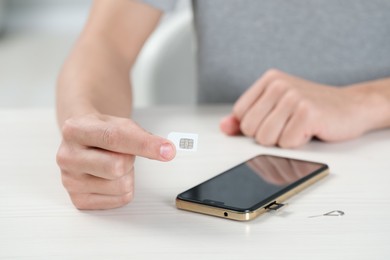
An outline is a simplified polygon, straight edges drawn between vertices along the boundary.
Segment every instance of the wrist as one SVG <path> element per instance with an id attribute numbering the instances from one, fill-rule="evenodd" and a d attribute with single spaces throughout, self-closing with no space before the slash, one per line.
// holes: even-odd
<path id="1" fill-rule="evenodd" d="M 129 117 L 131 112 L 131 88 L 127 70 L 123 69 L 124 72 L 112 69 L 113 66 L 93 66 L 87 63 L 82 70 L 83 61 L 77 60 L 71 60 L 65 64 L 58 78 L 57 84 L 56 103 L 58 124 L 62 126 L 63 122 L 69 118 L 76 117 L 88 114 L 103 114 L 121 117 Z"/>
<path id="2" fill-rule="evenodd" d="M 390 80 L 376 80 L 378 81 L 373 81 L 361 83 L 349 86 L 343 89 L 351 99 L 354 104 L 354 114 L 357 115 L 357 121 L 364 126 L 363 128 L 364 132 L 387 127 L 390 127 L 390 86 L 386 84 L 390 84 Z"/>

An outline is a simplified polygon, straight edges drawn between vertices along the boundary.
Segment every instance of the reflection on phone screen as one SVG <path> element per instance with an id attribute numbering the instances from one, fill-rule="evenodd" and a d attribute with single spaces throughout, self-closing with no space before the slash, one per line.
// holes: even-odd
<path id="1" fill-rule="evenodd" d="M 324 165 L 319 163 L 309 162 L 286 158 L 277 157 L 265 155 L 261 155 L 254 158 L 231 169 L 191 189 L 181 194 L 181 198 L 191 201 L 198 202 L 205 204 L 227 208 L 234 210 L 250 210 L 257 207 L 257 205 L 263 203 L 272 198 L 272 196 L 276 197 L 291 188 L 298 185 L 322 170 Z"/>

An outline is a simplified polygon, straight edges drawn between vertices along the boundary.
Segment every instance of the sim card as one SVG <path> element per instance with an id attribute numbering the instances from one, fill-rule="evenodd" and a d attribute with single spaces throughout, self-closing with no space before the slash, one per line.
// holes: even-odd
<path id="1" fill-rule="evenodd" d="M 172 141 L 176 147 L 176 150 L 189 151 L 196 151 L 197 149 L 198 138 L 198 134 L 188 133 L 171 132 L 168 136 L 168 139 Z"/>

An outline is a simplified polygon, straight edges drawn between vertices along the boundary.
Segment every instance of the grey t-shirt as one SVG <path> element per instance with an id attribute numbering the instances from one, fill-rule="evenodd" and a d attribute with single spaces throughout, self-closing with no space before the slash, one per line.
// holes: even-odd
<path id="1" fill-rule="evenodd" d="M 198 63 L 198 103 L 233 102 L 256 80 L 270 68 L 276 68 L 291 74 L 321 83 L 339 86 L 390 76 L 390 1 L 386 0 L 277 0 L 268 1 L 260 0 L 193 0 L 194 21 L 197 35 Z M 167 12 L 174 6 L 175 0 L 142 0 Z"/>

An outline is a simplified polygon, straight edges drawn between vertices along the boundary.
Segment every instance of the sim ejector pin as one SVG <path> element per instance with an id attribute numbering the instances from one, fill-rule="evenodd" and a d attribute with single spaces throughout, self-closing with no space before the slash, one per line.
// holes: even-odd
<path id="1" fill-rule="evenodd" d="M 346 214 L 343 211 L 339 210 L 333 210 L 335 211 L 331 211 L 324 214 L 319 215 L 309 216 L 309 218 L 312 218 L 324 216 L 342 216 Z"/>

